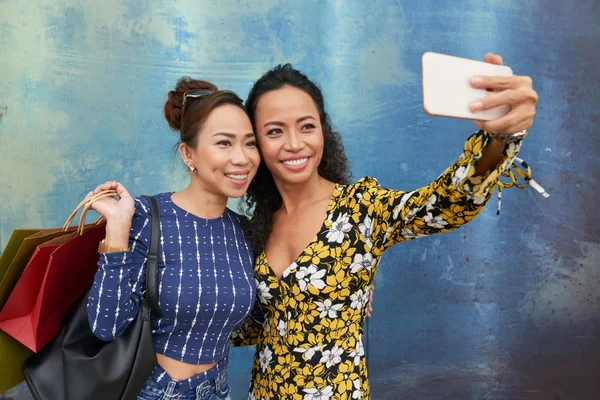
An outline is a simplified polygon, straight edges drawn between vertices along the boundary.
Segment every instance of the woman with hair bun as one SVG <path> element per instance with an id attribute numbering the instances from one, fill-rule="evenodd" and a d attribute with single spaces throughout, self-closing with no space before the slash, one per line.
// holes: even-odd
<path id="1" fill-rule="evenodd" d="M 242 197 L 256 173 L 260 160 L 252 127 L 241 99 L 234 92 L 219 90 L 210 82 L 181 78 L 169 95 L 163 110 L 171 128 L 180 133 L 179 152 L 190 176 L 189 186 L 182 191 L 155 195 L 159 205 L 161 232 L 158 254 L 158 295 L 162 317 L 152 319 L 154 343 L 158 364 L 137 398 L 141 400 L 168 399 L 188 399 L 209 400 L 230 398 L 226 370 L 231 332 L 245 320 L 255 303 L 256 289 L 253 274 L 253 254 L 241 231 L 246 219 L 226 208 L 228 199 Z M 103 340 L 112 340 L 122 334 L 137 314 L 145 280 L 146 259 L 150 235 L 150 205 L 145 197 L 133 198 L 119 182 L 106 182 L 87 195 L 110 189 L 118 191 L 119 199 L 109 198 L 96 201 L 92 207 L 106 218 L 106 236 L 100 247 L 99 266 L 88 301 L 88 314 L 90 326 L 96 336 Z"/>

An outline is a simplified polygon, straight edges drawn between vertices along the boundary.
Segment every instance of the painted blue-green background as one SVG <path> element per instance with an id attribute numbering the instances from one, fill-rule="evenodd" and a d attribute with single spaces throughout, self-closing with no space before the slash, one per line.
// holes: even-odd
<path id="1" fill-rule="evenodd" d="M 536 120 L 520 155 L 532 166 L 534 178 L 552 194 L 546 200 L 530 189 L 504 191 L 502 215 L 496 217 L 496 200 L 471 224 L 456 232 L 406 243 L 388 251 L 377 275 L 373 318 L 368 321 L 365 340 L 374 399 L 596 399 L 600 390 L 600 219 L 597 212 L 600 181 L 600 113 L 600 3 L 596 0 L 529 0 L 377 1 L 349 0 L 325 1 L 260 0 L 250 1 L 149 0 L 0 0 L 0 251 L 15 227 L 60 226 L 70 211 L 92 187 L 107 180 L 121 180 L 135 195 L 182 189 L 188 182 L 182 165 L 172 150 L 178 136 L 169 130 L 161 111 L 167 94 L 181 75 L 210 80 L 245 97 L 253 81 L 271 66 L 289 61 L 322 85 L 334 127 L 342 133 L 355 178 L 371 174 L 391 188 L 412 189 L 432 181 L 461 153 L 463 142 L 475 128 L 470 122 L 430 117 L 422 112 L 419 57 L 427 50 L 480 59 L 488 51 L 500 53 L 517 74 L 532 76 L 540 98 Z M 232 350 L 230 373 L 233 400 L 245 399 L 253 348 Z M 18 400 L 31 398 L 22 385 L 5 394 Z"/>

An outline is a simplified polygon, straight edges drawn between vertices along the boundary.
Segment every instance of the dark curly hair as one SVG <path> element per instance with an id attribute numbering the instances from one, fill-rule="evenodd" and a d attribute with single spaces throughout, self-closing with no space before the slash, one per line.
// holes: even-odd
<path id="1" fill-rule="evenodd" d="M 246 101 L 246 107 L 256 132 L 255 116 L 258 102 L 265 93 L 287 86 L 294 87 L 303 91 L 310 95 L 318 109 L 324 138 L 323 156 L 318 167 L 318 172 L 320 176 L 335 183 L 346 184 L 350 181 L 351 175 L 349 166 L 340 134 L 332 129 L 328 116 L 325 110 L 324 99 L 320 88 L 305 75 L 289 64 L 277 66 L 264 74 L 253 86 Z M 258 254 L 264 250 L 268 237 L 272 230 L 272 215 L 282 207 L 282 199 L 275 184 L 272 174 L 263 162 L 259 166 L 257 173 L 250 185 L 245 198 L 246 205 L 241 204 L 242 211 L 252 214 L 252 223 L 247 226 L 245 232 L 249 238 L 254 252 Z"/>

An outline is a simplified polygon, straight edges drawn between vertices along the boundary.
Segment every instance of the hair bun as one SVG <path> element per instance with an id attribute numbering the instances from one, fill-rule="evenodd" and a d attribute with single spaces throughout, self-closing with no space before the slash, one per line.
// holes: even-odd
<path id="1" fill-rule="evenodd" d="M 183 97 L 185 93 L 191 90 L 204 89 L 216 91 L 219 89 L 215 85 L 207 81 L 193 79 L 189 77 L 182 77 L 177 82 L 175 89 L 168 92 L 168 97 L 164 107 L 164 115 L 171 129 L 176 131 L 180 131 L 183 114 Z"/>

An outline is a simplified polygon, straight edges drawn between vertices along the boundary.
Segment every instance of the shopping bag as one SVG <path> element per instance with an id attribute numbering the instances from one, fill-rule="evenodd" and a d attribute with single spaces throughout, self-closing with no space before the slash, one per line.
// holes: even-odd
<path id="1" fill-rule="evenodd" d="M 0 308 L 1 310 L 9 296 L 30 259 L 37 247 L 38 246 L 57 237 L 69 234 L 73 232 L 75 228 L 64 230 L 61 228 L 55 228 L 51 229 L 16 229 L 13 233 L 0 259 Z"/>
<path id="2" fill-rule="evenodd" d="M 53 239 L 38 246 L 35 251 L 0 313 L 0 329 L 19 341 L 36 353 L 58 333 L 63 318 L 73 304 L 90 286 L 97 268 L 98 255 L 97 250 L 99 243 L 105 235 L 104 224 L 84 225 L 86 213 L 91 203 L 83 201 L 71 215 L 63 227 L 63 231 L 67 231 L 70 223 L 78 209 L 88 204 L 81 214 L 79 226 L 76 231 Z M 114 191 L 95 196 L 94 201 L 100 198 L 117 195 Z"/>
<path id="3" fill-rule="evenodd" d="M 23 364 L 33 353 L 31 350 L 4 332 L 0 330 L 0 393 L 4 393 L 24 380 L 23 371 Z"/>
<path id="4" fill-rule="evenodd" d="M 75 228 L 64 231 L 60 228 L 56 229 L 15 229 L 12 234 L 0 258 L 0 310 L 1 310 L 37 246 L 58 236 L 69 234 Z M 4 393 L 24 380 L 22 366 L 25 360 L 34 353 L 28 348 L 4 332 L 0 330 L 0 393 Z"/>
<path id="5" fill-rule="evenodd" d="M 0 256 L 0 281 L 1 281 L 24 240 L 28 237 L 40 231 L 42 229 L 15 229 L 10 237 L 6 246 Z"/>

